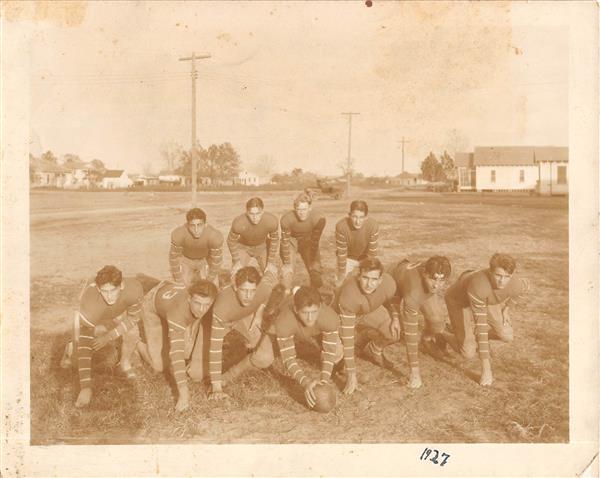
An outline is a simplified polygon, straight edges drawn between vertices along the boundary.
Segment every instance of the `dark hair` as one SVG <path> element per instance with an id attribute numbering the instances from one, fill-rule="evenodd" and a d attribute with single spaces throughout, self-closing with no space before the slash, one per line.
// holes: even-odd
<path id="1" fill-rule="evenodd" d="M 210 281 L 204 279 L 200 279 L 192 283 L 188 290 L 190 297 L 197 295 L 203 297 L 208 297 L 212 299 L 216 297 L 218 290 L 214 283 Z"/>
<path id="2" fill-rule="evenodd" d="M 201 221 L 206 222 L 206 215 L 204 211 L 202 209 L 198 208 L 191 208 L 186 214 L 186 221 L 189 222 L 196 219 L 203 220 Z"/>
<path id="3" fill-rule="evenodd" d="M 379 270 L 381 275 L 384 271 L 384 267 L 380 260 L 376 258 L 367 258 L 362 260 L 359 264 L 359 268 L 360 272 L 370 272 L 375 270 Z"/>
<path id="4" fill-rule="evenodd" d="M 424 271 L 427 276 L 433 278 L 435 274 L 442 274 L 446 280 L 451 273 L 451 265 L 449 260 L 444 256 L 433 256 L 428 259 L 424 265 Z"/>
<path id="5" fill-rule="evenodd" d="M 264 204 L 262 200 L 258 197 L 253 197 L 246 202 L 246 210 L 248 210 L 254 207 L 261 208 L 259 209 L 264 209 Z"/>
<path id="6" fill-rule="evenodd" d="M 115 286 L 120 286 L 122 282 L 122 273 L 119 269 L 112 265 L 107 265 L 100 269 L 97 273 L 95 280 L 96 286 L 100 287 L 108 283 L 109 283 Z"/>
<path id="7" fill-rule="evenodd" d="M 308 203 L 310 206 L 312 203 L 312 199 L 310 195 L 304 192 L 298 195 L 294 200 L 294 205 L 295 209 L 297 207 L 299 203 Z"/>
<path id="8" fill-rule="evenodd" d="M 305 307 L 309 307 L 315 305 L 321 306 L 322 301 L 321 296 L 319 292 L 316 288 L 308 286 L 300 286 L 293 296 L 293 300 L 294 306 L 297 311 Z"/>
<path id="9" fill-rule="evenodd" d="M 495 253 L 490 259 L 489 266 L 492 271 L 496 268 L 501 268 L 505 270 L 510 274 L 514 272 L 516 268 L 516 260 L 508 254 L 499 253 Z"/>
<path id="10" fill-rule="evenodd" d="M 350 207 L 350 213 L 351 213 L 356 210 L 364 212 L 366 217 L 368 214 L 368 206 L 366 202 L 362 200 L 355 200 L 351 202 Z"/>
<path id="11" fill-rule="evenodd" d="M 237 271 L 234 278 L 236 286 L 239 286 L 246 282 L 249 282 L 255 284 L 260 284 L 261 276 L 259 272 L 255 267 L 251 266 L 246 266 Z"/>

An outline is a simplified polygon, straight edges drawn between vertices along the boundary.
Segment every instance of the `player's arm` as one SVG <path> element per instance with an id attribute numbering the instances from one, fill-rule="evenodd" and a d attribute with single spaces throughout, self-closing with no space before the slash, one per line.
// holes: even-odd
<path id="1" fill-rule="evenodd" d="M 283 265 L 291 265 L 291 243 L 291 229 L 285 225 L 282 218 L 280 225 L 281 229 L 280 253 Z"/>
<path id="2" fill-rule="evenodd" d="M 419 360 L 418 354 L 419 338 L 418 328 L 419 318 L 418 306 L 409 298 L 405 298 L 402 307 L 402 317 L 404 328 L 404 333 L 407 352 L 407 357 L 410 369 L 409 388 L 418 388 L 422 383 L 420 375 Z"/>
<path id="3" fill-rule="evenodd" d="M 367 256 L 371 258 L 375 258 L 378 253 L 378 247 L 379 227 L 378 223 L 375 222 L 374 226 L 369 236 L 369 240 Z"/>
<path id="4" fill-rule="evenodd" d="M 348 244 L 346 236 L 340 229 L 339 224 L 336 228 L 336 234 L 335 232 L 336 241 L 336 250 L 337 270 L 337 274 L 338 280 L 342 280 L 345 276 L 347 259 L 348 257 Z"/>
<path id="5" fill-rule="evenodd" d="M 175 231 L 173 231 L 171 235 L 171 240 L 170 244 L 169 257 L 170 272 L 175 282 L 182 283 L 183 281 L 183 275 L 182 268 L 180 263 L 180 259 L 183 253 L 183 247 L 180 243 L 176 236 Z"/>
<path id="6" fill-rule="evenodd" d="M 277 265 L 277 256 L 279 249 L 279 237 L 278 222 L 274 220 L 274 227 L 268 232 L 267 239 L 267 245 L 268 249 L 267 256 L 267 262 L 273 264 Z"/>
<path id="7" fill-rule="evenodd" d="M 222 357 L 223 341 L 226 334 L 226 328 L 224 323 L 214 311 L 212 315 L 209 355 L 209 373 L 211 384 L 211 395 L 215 398 L 221 398 L 222 390 Z"/>
<path id="8" fill-rule="evenodd" d="M 223 259 L 223 236 L 219 233 L 217 238 L 214 239 L 209 245 L 208 265 L 209 267 L 208 276 L 208 280 L 212 281 L 217 277 L 222 265 Z"/>
<path id="9" fill-rule="evenodd" d="M 185 339 L 184 337 L 186 326 L 184 318 L 176 310 L 167 314 L 168 335 L 170 346 L 169 356 L 179 397 L 175 408 L 179 411 L 186 409 L 189 405 L 189 394 L 186 371 L 185 360 Z"/>
<path id="10" fill-rule="evenodd" d="M 232 225 L 227 238 L 227 245 L 232 258 L 232 262 L 235 266 L 235 264 L 240 262 L 239 242 L 241 235 L 235 229 L 235 221 Z"/>
<path id="11" fill-rule="evenodd" d="M 487 306 L 487 300 L 484 294 L 480 293 L 477 287 L 468 286 L 467 292 L 470 306 L 475 322 L 475 334 L 478 347 L 479 357 L 482 364 L 482 374 L 480 380 L 480 384 L 486 386 L 491 384 L 493 380 L 490 358 L 488 333 Z"/>
<path id="12" fill-rule="evenodd" d="M 78 319 L 79 335 L 77 343 L 78 370 L 80 389 L 91 388 L 91 369 L 92 347 L 94 339 L 94 331 L 96 324 L 96 320 L 81 307 L 78 313 Z"/>
<path id="13" fill-rule="evenodd" d="M 341 323 L 340 328 L 340 336 L 343 347 L 343 355 L 345 367 L 347 375 L 347 382 L 343 393 L 349 394 L 353 393 L 357 388 L 357 384 L 354 347 L 355 343 L 355 332 L 356 314 L 340 306 L 340 319 Z"/>
<path id="14" fill-rule="evenodd" d="M 284 366 L 289 376 L 297 382 L 301 386 L 306 385 L 308 379 L 297 362 L 296 352 L 294 340 L 294 336 L 291 335 L 286 337 L 277 337 L 277 342 Z"/>
<path id="15" fill-rule="evenodd" d="M 102 348 L 110 342 L 115 340 L 124 335 L 130 330 L 134 328 L 142 317 L 142 311 L 143 293 L 140 293 L 135 303 L 129 306 L 126 311 L 125 317 L 117 324 L 108 330 L 106 334 L 94 338 L 92 345 L 92 350 L 98 350 Z"/>
<path id="16" fill-rule="evenodd" d="M 321 381 L 330 381 L 334 364 L 336 354 L 336 350 L 339 339 L 338 331 L 324 331 L 322 339 L 323 355 L 321 366 Z"/>

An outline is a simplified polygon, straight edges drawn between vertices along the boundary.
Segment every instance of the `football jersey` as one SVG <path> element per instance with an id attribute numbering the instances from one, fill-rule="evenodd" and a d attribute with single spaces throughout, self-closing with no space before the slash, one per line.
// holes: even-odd
<path id="1" fill-rule="evenodd" d="M 293 238 L 300 242 L 310 241 L 313 252 L 318 249 L 320 239 L 326 223 L 326 219 L 322 213 L 316 210 L 311 209 L 306 220 L 300 221 L 294 211 L 290 211 L 283 215 L 281 219 L 281 256 L 284 264 L 289 264 L 291 261 L 290 238 Z"/>
<path id="2" fill-rule="evenodd" d="M 234 263 L 239 262 L 240 258 L 239 245 L 251 247 L 266 244 L 268 248 L 267 255 L 267 262 L 275 263 L 277 259 L 277 254 L 279 246 L 278 223 L 277 217 L 270 213 L 264 212 L 258 224 L 253 224 L 249 219 L 247 215 L 243 214 L 235 218 L 233 222 L 227 238 L 227 243 Z"/>
<path id="3" fill-rule="evenodd" d="M 349 258 L 358 261 L 360 261 L 368 257 L 372 258 L 377 257 L 379 227 L 376 221 L 370 217 L 366 218 L 361 228 L 357 230 L 353 228 L 350 218 L 346 217 L 337 222 L 335 229 L 337 265 L 339 273 L 344 273 L 346 266 L 346 260 Z"/>
<path id="4" fill-rule="evenodd" d="M 101 324 L 109 325 L 109 321 L 118 317 L 126 311 L 126 317 L 117 324 L 110 324 L 108 332 L 113 340 L 123 335 L 136 325 L 141 316 L 143 296 L 143 286 L 136 278 L 123 278 L 122 283 L 122 288 L 118 297 L 114 304 L 110 305 L 106 303 L 93 280 L 89 281 L 81 293 L 79 309 L 79 337 L 77 349 L 78 353 L 78 367 L 80 384 L 81 388 L 89 387 L 91 383 L 91 360 L 95 326 Z"/>
<path id="5" fill-rule="evenodd" d="M 223 237 L 221 233 L 210 225 L 206 225 L 198 238 L 193 236 L 186 225 L 181 225 L 172 231 L 169 258 L 170 268 L 173 279 L 177 282 L 183 282 L 183 273 L 180 261 L 182 255 L 189 259 L 196 260 L 206 259 L 209 266 L 209 280 L 211 280 L 217 275 L 222 263 L 222 255 Z"/>

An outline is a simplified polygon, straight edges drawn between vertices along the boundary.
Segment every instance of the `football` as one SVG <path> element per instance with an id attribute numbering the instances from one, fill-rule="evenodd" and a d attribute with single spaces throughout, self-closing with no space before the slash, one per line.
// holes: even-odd
<path id="1" fill-rule="evenodd" d="M 322 413 L 326 413 L 332 410 L 336 406 L 337 400 L 337 393 L 336 389 L 333 385 L 327 384 L 317 384 L 313 389 L 315 397 L 315 404 L 312 410 Z"/>

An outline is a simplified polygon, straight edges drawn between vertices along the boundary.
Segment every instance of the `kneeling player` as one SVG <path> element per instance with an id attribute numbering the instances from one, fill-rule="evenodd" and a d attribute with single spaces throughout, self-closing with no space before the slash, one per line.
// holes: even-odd
<path id="1" fill-rule="evenodd" d="M 491 338 L 509 342 L 513 340 L 513 331 L 508 312 L 510 303 L 514 303 L 530 289 L 528 279 L 520 279 L 515 276 L 516 262 L 510 255 L 496 253 L 490 259 L 489 268 L 477 271 L 465 271 L 448 290 L 445 297 L 447 307 L 454 334 L 445 331 L 442 336 L 452 347 L 457 352 L 468 358 L 474 358 L 477 348 L 482 365 L 480 385 L 489 386 L 493 382 L 488 339 Z"/>
<path id="2" fill-rule="evenodd" d="M 429 347 L 436 347 L 433 343 L 435 335 L 441 333 L 444 328 L 444 318 L 441 294 L 447 279 L 451 272 L 451 266 L 449 260 L 442 256 L 433 256 L 424 263 L 416 263 L 412 264 L 407 260 L 402 260 L 389 271 L 396 283 L 396 300 L 399 304 L 403 327 L 409 365 L 411 370 L 408 384 L 409 388 L 419 388 L 422 384 L 418 359 L 419 337 L 419 312 L 423 315 L 425 325 L 422 340 Z"/>
<path id="3" fill-rule="evenodd" d="M 252 368 L 261 369 L 268 368 L 274 360 L 273 345 L 270 337 L 264 334 L 261 327 L 263 312 L 277 279 L 277 267 L 269 263 L 262 278 L 257 268 L 251 266 L 243 267 L 236 272 L 232 285 L 222 290 L 218 295 L 213 308 L 211 328 L 209 359 L 209 370 L 211 385 L 211 392 L 208 399 L 225 399 L 226 395 L 222 390 L 223 383 L 230 382 L 243 373 Z M 231 330 L 235 330 L 241 334 L 245 340 L 247 349 L 252 351 L 222 376 L 222 354 L 224 338 Z"/>
<path id="4" fill-rule="evenodd" d="M 288 296 L 281 305 L 279 312 L 274 322 L 272 329 L 276 335 L 277 341 L 284 365 L 289 375 L 303 387 L 306 401 L 310 408 L 314 407 L 316 399 L 312 389 L 320 382 L 330 382 L 333 365 L 343 358 L 343 350 L 338 333 L 339 319 L 334 310 L 322 303 L 319 291 L 312 287 L 302 286 L 294 293 L 292 297 Z M 320 337 L 321 359 L 321 370 L 320 381 L 309 379 L 297 363 L 294 338 L 318 345 L 316 337 Z"/>
<path id="5" fill-rule="evenodd" d="M 363 350 L 364 355 L 378 365 L 383 366 L 384 362 L 383 352 L 384 347 L 399 340 L 401 329 L 398 313 L 391 303 L 396 291 L 396 285 L 393 278 L 385 272 L 382 264 L 377 258 L 363 260 L 359 263 L 359 276 L 349 276 L 337 292 L 334 304 L 341 317 L 341 338 L 344 348 L 344 361 L 347 374 L 347 382 L 343 392 L 351 395 L 357 388 L 357 382 L 354 353 L 355 324 L 360 323 L 378 332 L 378 338 L 369 342 Z"/>
<path id="6" fill-rule="evenodd" d="M 187 372 L 194 380 L 202 379 L 203 356 L 202 337 L 202 318 L 212 305 L 218 292 L 216 286 L 208 280 L 198 280 L 189 287 L 164 281 L 151 290 L 144 301 L 144 316 L 143 320 L 145 343 L 140 343 L 138 347 L 140 354 L 152 367 L 157 372 L 163 371 L 163 352 L 169 350 L 168 356 L 178 393 L 176 410 L 181 411 L 189 408 L 189 393 L 186 372 L 186 359 L 190 360 Z M 168 337 L 164 337 L 163 330 L 166 330 Z"/>
<path id="7" fill-rule="evenodd" d="M 91 365 L 93 351 L 99 350 L 112 341 L 122 337 L 120 368 L 127 376 L 132 376 L 130 358 L 139 340 L 138 321 L 142 315 L 142 304 L 144 293 L 142 284 L 135 278 L 123 278 L 121 271 L 114 266 L 108 264 L 98 272 L 94 280 L 88 282 L 81 293 L 79 309 L 75 315 L 73 336 L 74 348 L 72 343 L 68 343 L 60 366 L 66 367 L 70 366 L 73 347 L 76 351 L 80 386 L 80 390 L 75 406 L 80 407 L 88 405 L 92 397 L 92 388 Z"/>

